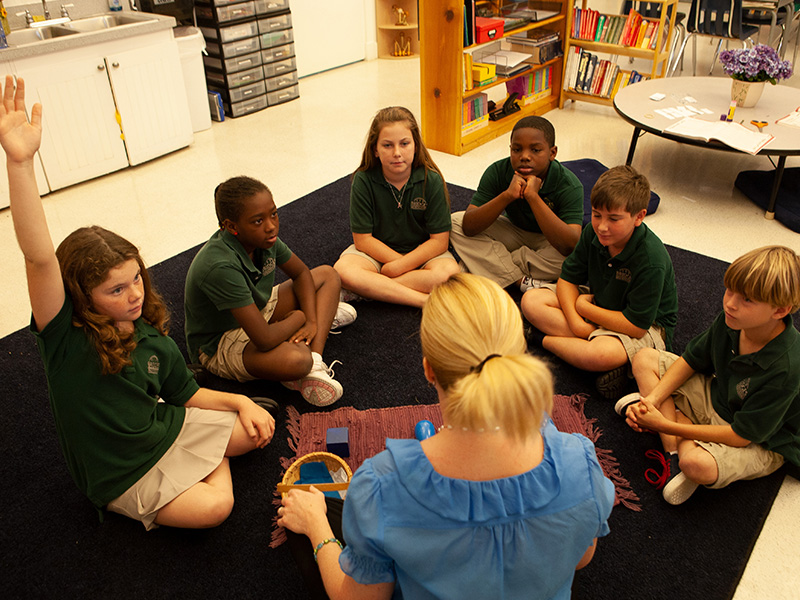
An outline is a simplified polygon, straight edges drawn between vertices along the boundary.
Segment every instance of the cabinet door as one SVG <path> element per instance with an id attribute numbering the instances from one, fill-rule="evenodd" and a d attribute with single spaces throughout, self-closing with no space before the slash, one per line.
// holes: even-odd
<path id="1" fill-rule="evenodd" d="M 66 62 L 57 65 L 29 68 L 17 73 L 25 79 L 27 93 L 26 102 L 30 108 L 35 101 L 43 104 L 43 131 L 40 155 L 50 189 L 55 190 L 126 167 L 128 162 L 115 115 L 116 111 L 103 59 L 99 57 Z"/>
<path id="2" fill-rule="evenodd" d="M 172 41 L 140 49 L 106 55 L 106 65 L 121 123 L 130 164 L 135 165 L 189 145 L 194 140 L 177 44 Z"/>

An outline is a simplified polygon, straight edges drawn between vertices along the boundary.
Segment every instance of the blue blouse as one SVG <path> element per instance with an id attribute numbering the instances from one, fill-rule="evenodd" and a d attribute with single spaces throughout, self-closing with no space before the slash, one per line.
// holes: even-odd
<path id="1" fill-rule="evenodd" d="M 395 581 L 395 598 L 569 598 L 575 567 L 594 539 L 609 534 L 607 521 L 614 501 L 614 486 L 603 474 L 591 442 L 581 435 L 560 433 L 549 419 L 542 429 L 545 446 L 543 461 L 532 470 L 516 476 L 490 481 L 472 481 L 443 477 L 434 470 L 417 440 L 387 440 L 387 450 L 364 462 L 353 477 L 343 509 L 343 533 L 347 545 L 340 557 L 341 569 L 362 585 Z"/>

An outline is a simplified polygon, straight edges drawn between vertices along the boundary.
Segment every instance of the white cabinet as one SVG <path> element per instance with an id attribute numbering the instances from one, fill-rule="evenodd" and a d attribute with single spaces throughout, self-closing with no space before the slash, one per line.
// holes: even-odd
<path id="1" fill-rule="evenodd" d="M 4 64 L 5 70 L 25 79 L 27 92 L 26 99 L 29 108 L 36 102 L 41 102 L 44 110 L 42 144 L 39 152 L 50 189 L 55 190 L 148 160 L 189 145 L 193 136 L 177 45 L 170 30 L 97 44 Z"/>

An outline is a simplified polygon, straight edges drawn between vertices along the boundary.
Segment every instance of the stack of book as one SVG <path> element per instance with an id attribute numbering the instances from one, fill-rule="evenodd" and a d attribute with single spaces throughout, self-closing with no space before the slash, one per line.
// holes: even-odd
<path id="1" fill-rule="evenodd" d="M 514 93 L 518 94 L 518 101 L 524 105 L 528 105 L 544 98 L 549 97 L 552 93 L 552 65 L 528 74 L 526 74 L 506 82 L 506 89 L 509 94 Z"/>
<path id="2" fill-rule="evenodd" d="M 616 62 L 600 58 L 594 53 L 589 52 L 575 45 L 570 50 L 565 71 L 563 88 L 567 90 L 612 99 L 618 90 L 630 84 L 650 78 L 635 71 L 628 72 L 620 70 Z"/>
<path id="3" fill-rule="evenodd" d="M 659 20 L 646 20 L 636 10 L 631 10 L 627 16 L 601 14 L 597 11 L 590 9 L 581 9 L 577 7 L 574 10 L 571 38 L 654 50 L 657 44 Z M 663 33 L 662 49 L 666 41 L 666 32 Z"/>
<path id="4" fill-rule="evenodd" d="M 542 64 L 563 55 L 559 32 L 542 28 L 530 30 L 526 32 L 509 36 L 507 39 L 511 44 L 511 49 L 514 51 L 528 54 L 532 57 L 524 61 L 533 64 Z"/>
<path id="5" fill-rule="evenodd" d="M 479 93 L 464 100 L 462 107 L 462 135 L 466 135 L 488 125 L 489 118 L 488 101 L 488 95 L 484 93 Z"/>

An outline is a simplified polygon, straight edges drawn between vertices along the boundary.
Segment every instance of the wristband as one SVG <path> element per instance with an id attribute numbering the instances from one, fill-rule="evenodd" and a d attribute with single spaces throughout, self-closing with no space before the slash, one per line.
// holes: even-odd
<path id="1" fill-rule="evenodd" d="M 323 548 L 326 544 L 331 543 L 336 543 L 340 549 L 343 549 L 342 543 L 338 539 L 334 537 L 335 538 L 329 538 L 325 539 L 318 544 L 315 548 L 313 552 L 315 562 L 317 562 L 317 554 L 319 550 Z"/>

